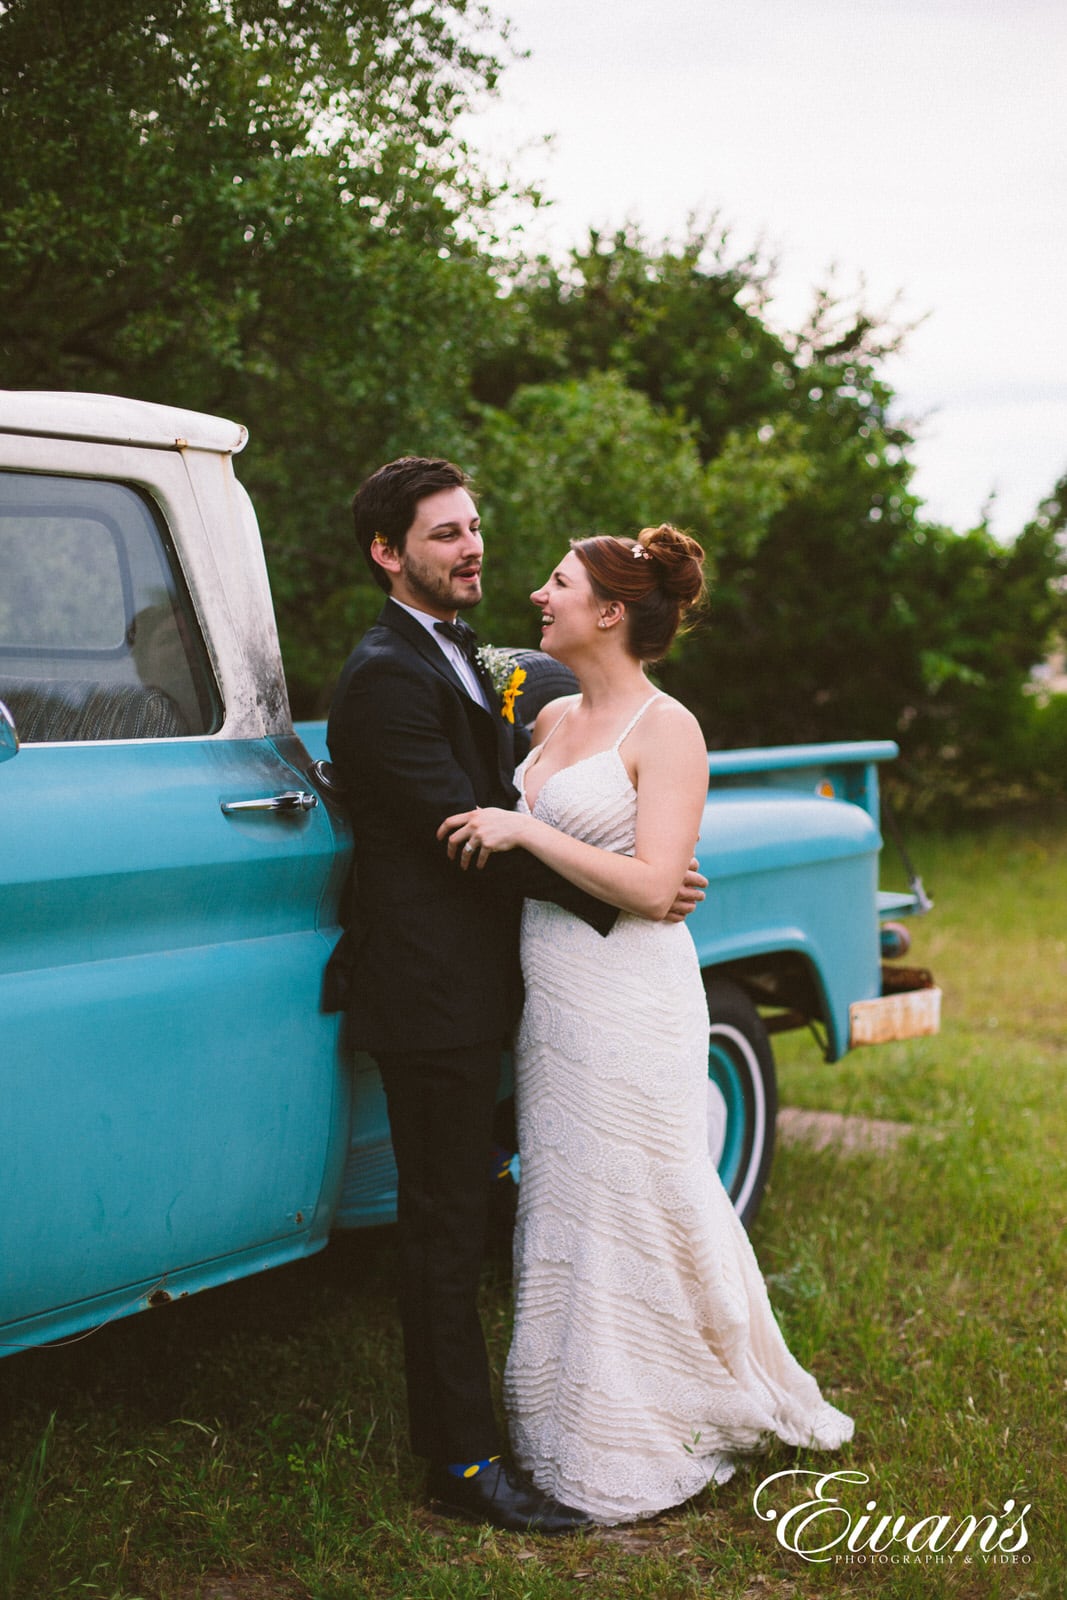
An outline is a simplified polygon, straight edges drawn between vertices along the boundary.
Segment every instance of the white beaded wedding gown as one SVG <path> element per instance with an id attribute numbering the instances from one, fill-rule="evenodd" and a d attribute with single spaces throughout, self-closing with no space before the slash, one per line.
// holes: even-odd
<path id="1" fill-rule="evenodd" d="M 505 1374 L 505 1400 L 516 1458 L 542 1490 L 608 1524 L 651 1516 L 732 1475 L 736 1458 L 775 1437 L 791 1445 L 834 1448 L 851 1438 L 853 1422 L 823 1399 L 815 1381 L 790 1355 L 775 1320 L 753 1251 L 708 1154 L 706 1142 L 707 1011 L 695 948 L 685 924 L 653 923 L 624 912 L 606 940 L 571 914 L 546 902 L 525 903 L 521 947 L 527 999 L 514 1051 L 521 1173 L 515 1240 L 515 1328 Z M 637 800 L 619 749 L 654 694 L 610 748 L 551 774 L 534 800 L 533 815 L 600 848 L 633 853 Z M 520 765 L 516 778 L 526 810 L 524 780 L 547 740 Z"/>

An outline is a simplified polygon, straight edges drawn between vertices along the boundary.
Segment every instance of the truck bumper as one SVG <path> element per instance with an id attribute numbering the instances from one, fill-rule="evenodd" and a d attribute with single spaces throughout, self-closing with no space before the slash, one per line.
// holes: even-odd
<path id="1" fill-rule="evenodd" d="M 939 1033 L 940 1024 L 941 991 L 926 969 L 883 965 L 883 994 L 877 998 L 852 1002 L 849 1008 L 849 1046 L 875 1044 Z"/>

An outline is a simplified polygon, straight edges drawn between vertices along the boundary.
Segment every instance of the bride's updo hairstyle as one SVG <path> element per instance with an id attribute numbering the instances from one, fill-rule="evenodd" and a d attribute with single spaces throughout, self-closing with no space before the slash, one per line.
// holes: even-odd
<path id="1" fill-rule="evenodd" d="M 595 596 L 604 603 L 619 601 L 626 606 L 627 644 L 630 654 L 641 662 L 654 663 L 664 658 L 686 615 L 704 598 L 704 550 L 694 538 L 670 525 L 642 529 L 636 540 L 605 535 L 572 541 L 572 548 L 587 572 Z"/>

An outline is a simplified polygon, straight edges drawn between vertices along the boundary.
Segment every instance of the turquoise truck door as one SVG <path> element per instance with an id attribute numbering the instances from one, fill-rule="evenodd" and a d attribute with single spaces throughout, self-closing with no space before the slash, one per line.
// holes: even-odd
<path id="1" fill-rule="evenodd" d="M 348 1112 L 334 1018 L 320 1014 L 319 991 L 328 942 L 319 917 L 335 869 L 336 845 L 328 812 L 271 739 L 227 739 L 209 657 L 162 520 L 148 497 L 128 484 L 0 472 L 0 699 L 9 709 L 22 747 L 0 766 L 0 1340 L 9 1351 L 304 1253 L 324 1241 L 340 1175 Z"/>

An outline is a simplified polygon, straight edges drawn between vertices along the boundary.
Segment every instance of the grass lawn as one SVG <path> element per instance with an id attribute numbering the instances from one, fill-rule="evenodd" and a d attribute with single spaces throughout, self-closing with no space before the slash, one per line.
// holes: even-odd
<path id="1" fill-rule="evenodd" d="M 932 967 L 946 992 L 940 1037 L 858 1052 L 833 1067 L 821 1064 L 809 1039 L 793 1035 L 777 1040 L 783 1104 L 903 1122 L 913 1130 L 889 1151 L 781 1147 L 753 1239 L 792 1349 L 856 1421 L 856 1440 L 834 1458 L 777 1449 L 743 1467 L 732 1482 L 650 1525 L 552 1541 L 495 1534 L 435 1519 L 420 1504 L 420 1473 L 406 1450 L 398 1341 L 391 1302 L 392 1242 L 388 1231 L 339 1239 L 320 1258 L 118 1324 L 67 1347 L 0 1361 L 0 1600 L 398 1600 L 560 1600 L 560 1596 L 790 1600 L 859 1593 L 890 1597 L 1060 1597 L 1067 1594 L 1065 1164 L 1067 1150 L 1067 815 L 910 841 L 937 909 L 915 932 L 914 961 Z M 821 1468 L 868 1475 L 835 1491 L 855 1521 L 874 1500 L 868 1532 L 883 1517 L 997 1517 L 1005 1530 L 1025 1506 L 1026 1547 L 1000 1561 L 971 1543 L 951 1560 L 871 1560 L 806 1560 L 776 1542 L 776 1523 L 755 1514 L 753 1492 L 768 1475 Z M 485 1309 L 494 1360 L 502 1365 L 508 1340 L 509 1280 L 503 1251 L 486 1272 Z M 789 1477 L 767 1496 L 780 1513 L 799 1503 L 812 1477 Z"/>

